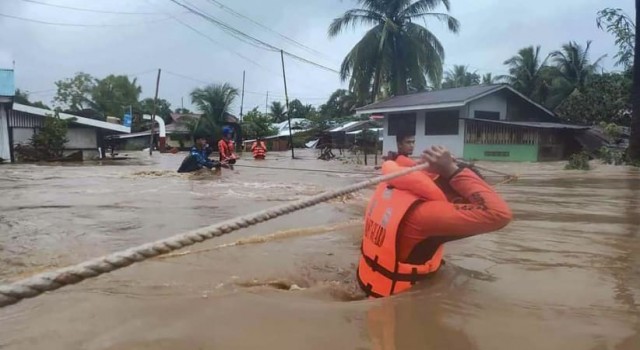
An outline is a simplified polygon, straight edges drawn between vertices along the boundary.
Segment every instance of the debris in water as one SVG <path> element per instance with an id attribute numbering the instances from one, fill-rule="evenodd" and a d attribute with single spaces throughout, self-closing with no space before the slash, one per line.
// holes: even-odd
<path id="1" fill-rule="evenodd" d="M 304 290 L 306 289 L 299 286 L 296 284 L 292 284 L 289 288 L 290 291 L 299 291 Z"/>

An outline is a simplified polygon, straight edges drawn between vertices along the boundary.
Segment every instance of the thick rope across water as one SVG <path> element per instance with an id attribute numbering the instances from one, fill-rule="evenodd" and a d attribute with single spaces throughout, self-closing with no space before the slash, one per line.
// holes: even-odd
<path id="1" fill-rule="evenodd" d="M 343 196 L 386 181 L 406 175 L 413 172 L 426 169 L 429 164 L 424 163 L 399 172 L 373 178 L 355 184 L 269 209 L 231 219 L 218 224 L 176 235 L 171 237 L 135 247 L 54 271 L 42 273 L 7 285 L 0 285 L 0 308 L 13 304 L 27 298 L 32 298 L 53 290 L 126 267 L 133 264 L 223 235 L 303 209 L 313 206 L 331 199 Z"/>

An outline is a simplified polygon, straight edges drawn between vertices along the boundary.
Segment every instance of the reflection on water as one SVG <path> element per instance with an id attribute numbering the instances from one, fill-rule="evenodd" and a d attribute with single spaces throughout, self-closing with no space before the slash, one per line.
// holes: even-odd
<path id="1" fill-rule="evenodd" d="M 446 244 L 446 264 L 436 277 L 408 293 L 383 300 L 363 300 L 354 281 L 361 229 L 352 222 L 360 217 L 367 193 L 342 198 L 192 247 L 166 259 L 155 259 L 0 310 L 0 348 L 13 349 L 334 349 L 638 349 L 640 339 L 640 173 L 620 167 L 598 166 L 593 172 L 562 171 L 562 163 L 539 164 L 484 164 L 490 168 L 520 175 L 520 181 L 499 188 L 513 207 L 516 221 L 501 232 Z M 151 161 L 145 155 L 133 160 L 76 166 L 1 165 L 0 171 L 0 280 L 11 280 L 216 222 L 362 180 L 367 175 L 309 172 L 237 167 L 235 171 L 222 170 L 222 174 L 175 174 L 182 155 L 155 155 Z M 284 153 L 260 164 L 277 167 L 363 171 L 368 168 L 336 162 L 314 161 L 310 153 L 302 160 L 289 160 Z"/>

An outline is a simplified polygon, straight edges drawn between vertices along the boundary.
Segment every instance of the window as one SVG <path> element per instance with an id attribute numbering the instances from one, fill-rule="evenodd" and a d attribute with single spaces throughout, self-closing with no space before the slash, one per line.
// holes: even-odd
<path id="1" fill-rule="evenodd" d="M 392 114 L 388 115 L 388 136 L 395 136 L 400 131 L 407 133 L 411 135 L 415 135 L 416 127 L 416 113 L 402 113 L 400 114 Z"/>
<path id="2" fill-rule="evenodd" d="M 498 112 L 484 111 L 475 111 L 474 114 L 475 119 L 494 120 L 500 120 L 500 113 Z"/>
<path id="3" fill-rule="evenodd" d="M 447 111 L 427 112 L 425 115 L 425 135 L 459 135 L 459 110 L 449 110 Z"/>

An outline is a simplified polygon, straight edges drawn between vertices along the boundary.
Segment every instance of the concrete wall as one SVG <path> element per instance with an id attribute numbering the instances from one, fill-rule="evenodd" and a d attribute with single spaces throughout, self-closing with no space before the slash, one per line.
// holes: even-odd
<path id="1" fill-rule="evenodd" d="M 513 145 L 505 144 L 495 145 L 473 144 L 464 144 L 464 159 L 473 160 L 509 161 L 530 162 L 534 162 L 538 161 L 538 145 Z"/>
<path id="2" fill-rule="evenodd" d="M 67 136 L 68 142 L 65 144 L 65 148 L 70 149 L 97 149 L 98 145 L 97 141 L 96 128 L 69 128 L 67 131 Z"/>
<path id="3" fill-rule="evenodd" d="M 475 111 L 500 112 L 500 120 L 505 120 L 507 116 L 507 98 L 505 94 L 501 91 L 471 102 L 467 106 L 466 111 L 466 115 L 463 115 L 463 117 L 468 118 L 474 118 Z"/>
<path id="4" fill-rule="evenodd" d="M 423 150 L 434 145 L 441 145 L 447 148 L 455 155 L 460 156 L 463 154 L 464 142 L 464 120 L 459 120 L 459 126 L 458 135 L 425 135 L 425 116 L 426 110 L 416 111 L 416 143 L 413 156 L 420 156 Z M 383 155 L 390 151 L 397 151 L 396 141 L 396 137 L 392 135 L 388 135 L 388 126 L 389 118 L 387 113 L 383 121 L 384 134 L 383 132 Z"/>
<path id="5" fill-rule="evenodd" d="M 80 150 L 82 150 L 83 160 L 89 160 L 99 158 L 97 133 L 95 128 L 82 128 L 72 127 L 68 129 L 66 136 L 69 141 L 65 145 L 65 150 L 62 155 L 67 156 Z M 15 147 L 16 145 L 29 144 L 32 137 L 37 129 L 31 128 L 23 128 L 15 127 L 11 129 L 13 140 L 11 147 Z"/>
<path id="6" fill-rule="evenodd" d="M 553 117 L 529 102 L 524 100 L 515 94 L 510 94 L 507 99 L 507 115 L 509 121 L 526 121 L 549 122 L 555 121 Z"/>
<path id="7" fill-rule="evenodd" d="M 189 148 L 193 147 L 194 144 L 192 139 L 190 135 L 179 135 L 181 134 L 174 135 L 168 134 L 166 140 L 166 147 L 169 148 L 181 148 L 181 142 L 182 144 L 182 148 Z"/>
<path id="8" fill-rule="evenodd" d="M 11 156 L 10 149 L 11 151 L 11 146 L 9 142 L 9 132 L 8 127 L 6 107 L 0 103 L 0 157 L 6 162 L 10 161 Z"/>
<path id="9" fill-rule="evenodd" d="M 14 127 L 13 129 L 12 127 L 13 146 L 18 145 L 30 144 L 29 143 L 35 132 L 35 128 L 22 128 Z"/>

